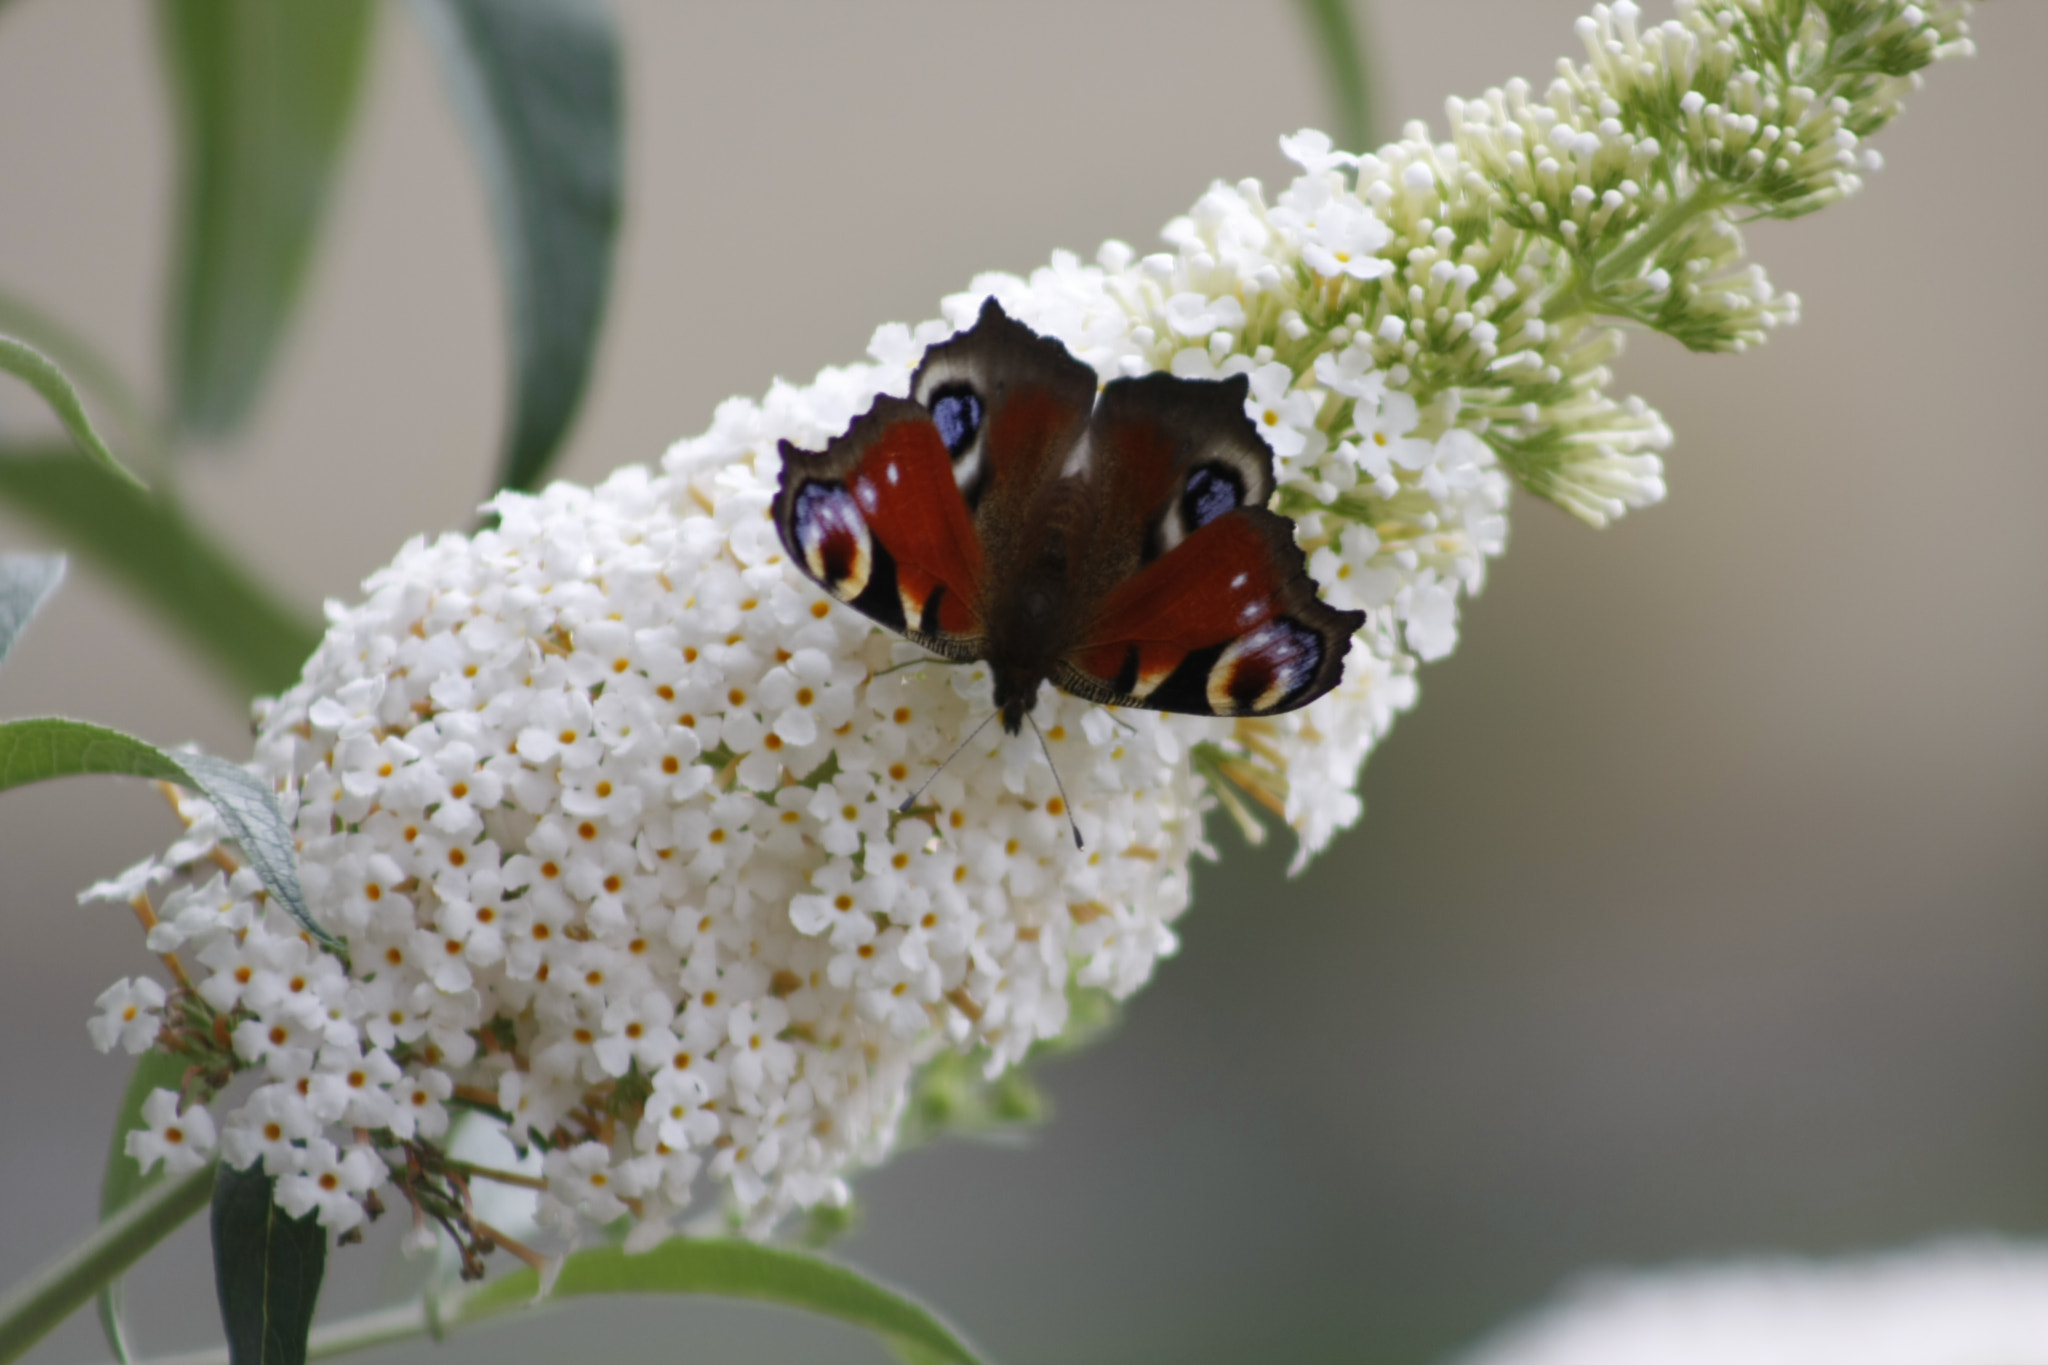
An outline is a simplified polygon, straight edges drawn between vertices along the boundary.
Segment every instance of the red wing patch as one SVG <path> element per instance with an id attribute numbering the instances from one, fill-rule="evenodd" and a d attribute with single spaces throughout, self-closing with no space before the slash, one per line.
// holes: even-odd
<path id="1" fill-rule="evenodd" d="M 1337 684 L 1350 635 L 1364 623 L 1364 613 L 1335 611 L 1317 600 L 1289 521 L 1262 509 L 1240 509 L 1201 527 L 1111 593 L 1078 648 L 1072 650 L 1053 679 L 1061 687 L 1094 700 L 1195 714 L 1226 715 L 1272 714 L 1305 705 Z"/>
<path id="2" fill-rule="evenodd" d="M 949 636 L 967 640 L 979 636 L 984 557 L 965 503 L 953 480 L 951 458 L 931 416 L 912 402 L 884 397 L 842 438 L 822 453 L 804 452 L 784 442 L 784 474 L 775 512 L 782 539 L 799 566 L 828 592 L 884 625 L 928 643 Z M 972 654 L 965 645 L 955 655 Z"/>
<path id="3" fill-rule="evenodd" d="M 893 559 L 905 622 L 917 629 L 935 605 L 940 629 L 957 635 L 971 628 L 982 585 L 983 557 L 965 504 L 952 478 L 951 460 L 938 431 L 929 420 L 906 419 L 889 426 L 866 453 L 846 484 L 872 535 Z M 932 594 L 942 588 L 945 595 L 935 600 Z"/>
<path id="4" fill-rule="evenodd" d="M 1276 614 L 1276 593 L 1283 581 L 1275 575 L 1263 542 L 1245 519 L 1231 515 L 1208 525 L 1111 592 L 1071 660 L 1080 670 L 1108 684 L 1123 683 L 1117 690 L 1142 699 L 1166 680 L 1189 654 L 1243 635 Z"/>

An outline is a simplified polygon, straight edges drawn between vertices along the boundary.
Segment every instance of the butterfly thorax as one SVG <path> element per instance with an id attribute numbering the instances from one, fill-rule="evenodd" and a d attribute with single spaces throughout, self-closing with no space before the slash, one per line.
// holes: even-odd
<path id="1" fill-rule="evenodd" d="M 986 646 L 993 681 L 994 699 L 1007 733 L 1018 734 L 1026 714 L 1034 708 L 1041 684 L 1052 676 L 1054 664 L 1067 650 L 1073 617 L 1066 535 L 1057 526 L 1049 527 L 1022 571 L 1009 581 L 997 584 L 988 604 Z"/>

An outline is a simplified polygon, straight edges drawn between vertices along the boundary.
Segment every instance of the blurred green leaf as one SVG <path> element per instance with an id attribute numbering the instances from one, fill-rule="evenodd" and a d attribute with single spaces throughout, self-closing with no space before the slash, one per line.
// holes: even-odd
<path id="1" fill-rule="evenodd" d="M 979 1357 L 928 1309 L 842 1265 L 816 1256 L 744 1241 L 675 1239 L 643 1254 L 629 1254 L 619 1247 L 593 1248 L 569 1255 L 549 1296 L 550 1301 L 596 1294 L 703 1294 L 764 1301 L 830 1316 L 876 1333 L 905 1359 L 936 1365 L 976 1365 Z M 538 1277 L 529 1269 L 488 1283 L 460 1299 L 458 1319 L 467 1321 L 526 1306 L 538 1291 Z"/>
<path id="2" fill-rule="evenodd" d="M 1298 0 L 1298 5 L 1320 62 L 1338 123 L 1332 134 L 1342 150 L 1364 153 L 1378 145 L 1373 125 L 1370 66 L 1350 0 Z"/>
<path id="3" fill-rule="evenodd" d="M 275 1181 L 258 1164 L 243 1171 L 221 1164 L 215 1177 L 212 1224 L 216 1284 L 232 1365 L 304 1365 L 328 1247 L 328 1235 L 312 1213 L 293 1219 L 274 1203 Z"/>
<path id="4" fill-rule="evenodd" d="M 138 1058 L 116 1117 L 102 1181 L 100 1217 L 103 1222 L 113 1217 L 164 1177 L 164 1167 L 144 1175 L 138 1163 L 125 1150 L 126 1134 L 145 1125 L 141 1112 L 144 1101 L 157 1088 L 180 1090 L 188 1060 L 153 1048 Z M 127 1365 L 132 1358 L 122 1319 L 122 1279 L 116 1275 L 102 1287 L 98 1296 L 98 1315 L 109 1346 L 120 1365 Z"/>
<path id="5" fill-rule="evenodd" d="M 10 337 L 0 336 L 0 372 L 14 375 L 37 392 L 48 404 L 86 456 L 107 474 L 138 491 L 144 488 L 141 481 L 121 464 L 98 436 L 75 390 L 62 372 L 34 347 Z"/>
<path id="6" fill-rule="evenodd" d="M 50 528 L 66 545 L 87 556 L 184 635 L 215 668 L 249 694 L 274 693 L 293 683 L 321 635 L 315 625 L 269 595 L 258 579 L 237 564 L 163 494 L 149 494 L 100 465 L 65 450 L 0 450 L 0 498 Z"/>
<path id="7" fill-rule="evenodd" d="M 415 7 L 441 59 L 452 98 L 477 155 L 501 258 L 511 343 L 510 418 L 497 486 L 528 490 L 538 485 L 574 417 L 589 375 L 608 296 L 622 191 L 622 116 L 619 44 L 609 15 L 596 0 L 417 0 Z"/>
<path id="8" fill-rule="evenodd" d="M 0 791 L 66 776 L 89 774 L 131 775 L 194 786 L 176 759 L 144 741 L 108 728 L 61 718 L 36 718 L 0 723 Z"/>
<path id="9" fill-rule="evenodd" d="M 112 363 L 75 332 L 49 314 L 18 296 L 0 291 L 0 330 L 33 346 L 68 375 L 76 387 L 96 397 L 123 431 L 129 456 L 147 469 L 163 445 L 162 433 L 154 416 Z"/>
<path id="10" fill-rule="evenodd" d="M 180 209 L 168 334 L 169 370 L 177 426 L 185 431 L 215 436 L 229 434 L 245 420 L 265 379 L 302 285 L 360 88 L 374 7 L 367 0 L 278 3 L 274 0 L 161 0 L 162 49 L 177 117 Z"/>
<path id="11" fill-rule="evenodd" d="M 4 661 L 22 632 L 60 585 L 66 568 L 66 559 L 60 555 L 0 554 L 0 663 Z"/>
<path id="12" fill-rule="evenodd" d="M 298 881 L 294 838 L 279 809 L 270 783 L 238 765 L 208 754 L 168 752 L 119 731 L 70 719 L 48 717 L 0 723 L 0 791 L 58 777 L 87 774 L 130 775 L 171 782 L 197 790 L 212 803 L 249 865 L 257 871 L 271 897 L 324 946 L 339 949 L 339 943 L 313 919 Z"/>

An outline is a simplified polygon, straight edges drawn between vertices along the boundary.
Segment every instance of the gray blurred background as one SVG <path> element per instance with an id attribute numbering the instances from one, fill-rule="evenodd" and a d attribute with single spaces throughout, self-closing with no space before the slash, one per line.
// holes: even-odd
<path id="1" fill-rule="evenodd" d="M 1058 1116 L 1023 1148 L 958 1143 L 917 1152 L 859 1182 L 865 1220 L 841 1253 L 924 1296 L 1002 1362 L 1435 1361 L 1587 1267 L 1772 1248 L 1838 1252 L 1968 1228 L 2036 1235 L 2048 1227 L 2048 620 L 2040 319 L 2048 310 L 2039 64 L 2048 57 L 2048 5 L 2010 0 L 1979 12 L 1977 59 L 1940 68 L 1879 145 L 1889 164 L 1863 195 L 1810 220 L 1755 229 L 1751 245 L 1808 318 L 1748 357 L 1694 357 L 1655 337 L 1637 343 L 1622 373 L 1674 426 L 1669 502 L 1599 534 L 1525 498 L 1489 587 L 1364 777 L 1368 818 L 1301 878 L 1223 830 L 1224 862 L 1202 872 L 1183 947 L 1108 1040 L 1047 1073 Z M 587 481 L 705 426 L 718 399 L 859 357 L 876 323 L 924 318 L 981 268 L 1025 269 L 1114 235 L 1144 246 L 1214 178 L 1284 177 L 1278 134 L 1331 119 L 1298 13 L 1290 3 L 641 3 L 620 6 L 628 40 L 630 201 L 614 304 L 594 384 L 563 473 Z M 409 13 L 383 13 L 368 100 L 301 318 L 247 442 L 194 462 L 190 500 L 297 601 L 347 594 L 409 535 L 464 525 L 493 462 L 502 400 L 501 306 L 478 183 Z M 7 930 L 0 971 L 0 1285 L 87 1230 L 124 1065 L 92 1051 L 83 1026 L 96 992 L 148 963 L 125 913 L 73 907 L 74 892 L 165 843 L 174 822 L 146 784 L 89 778 L 0 796 Z M 146 7 L 20 0 L 0 15 L 0 282 L 67 318 L 155 391 L 170 142 Z M 65 713 L 234 755 L 247 747 L 242 709 L 162 632 L 87 571 L 79 572 L 0 677 L 0 714 Z M 881 1360 L 858 1333 L 765 1310 L 687 1301 L 584 1305 L 379 1358 L 423 1362 L 604 1352 L 639 1361 Z M 1577 0 L 1379 0 L 1370 14 L 1382 132 L 1519 73 L 1539 82 L 1576 46 Z M 141 1341 L 156 1352 L 216 1341 L 204 1237 L 189 1227 L 131 1283 Z M 402 1275 L 376 1246 L 337 1257 L 329 1308 L 365 1306 Z M 29 1356 L 40 1365 L 105 1358 L 87 1314 Z M 38 543 L 19 523 L 0 520 L 0 545 Z"/>

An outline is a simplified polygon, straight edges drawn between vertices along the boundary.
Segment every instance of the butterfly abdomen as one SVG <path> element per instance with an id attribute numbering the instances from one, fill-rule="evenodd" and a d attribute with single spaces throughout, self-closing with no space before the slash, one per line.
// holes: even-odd
<path id="1" fill-rule="evenodd" d="M 1019 575 L 998 586 L 987 617 L 987 644 L 997 706 L 1003 712 L 1005 728 L 1015 734 L 1023 713 L 1034 707 L 1040 684 L 1049 677 L 1054 660 L 1061 654 L 1070 620 L 1068 564 L 1063 543 L 1047 542 Z"/>

